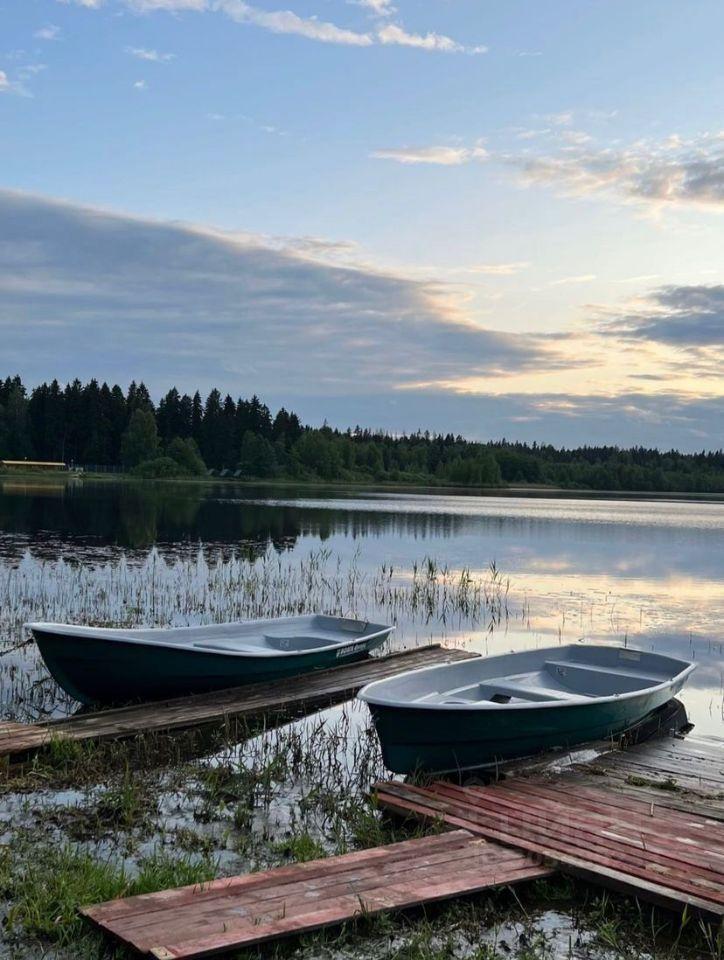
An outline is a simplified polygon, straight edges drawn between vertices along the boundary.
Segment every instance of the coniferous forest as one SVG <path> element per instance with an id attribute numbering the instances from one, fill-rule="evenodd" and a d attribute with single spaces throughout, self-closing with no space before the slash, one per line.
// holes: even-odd
<path id="1" fill-rule="evenodd" d="M 236 400 L 213 389 L 207 396 L 182 394 L 173 388 L 155 405 L 145 385 L 133 383 L 127 389 L 98 382 L 44 383 L 29 390 L 17 376 L 0 381 L 0 460 L 61 461 L 90 471 L 113 467 L 142 478 L 204 477 L 212 474 L 250 479 L 399 482 L 486 487 L 526 484 L 609 491 L 724 492 L 724 452 L 683 453 L 642 448 L 622 449 L 613 446 L 558 449 L 550 445 L 498 441 L 472 442 L 460 436 L 423 433 L 392 435 L 358 427 L 344 431 L 304 426 L 297 415 L 281 407 L 275 414 L 257 397 Z"/>

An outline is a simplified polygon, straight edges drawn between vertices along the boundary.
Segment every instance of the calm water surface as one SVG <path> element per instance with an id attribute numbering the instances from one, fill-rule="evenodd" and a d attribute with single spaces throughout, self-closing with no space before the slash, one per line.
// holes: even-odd
<path id="1" fill-rule="evenodd" d="M 324 547 L 333 559 L 371 571 L 391 564 L 393 578 L 405 579 L 427 556 L 456 572 L 466 568 L 474 575 L 486 575 L 492 563 L 510 581 L 507 618 L 493 630 L 465 622 L 399 623 L 396 643 L 435 639 L 460 643 L 491 653 L 580 639 L 631 645 L 698 659 L 700 663 L 683 699 L 701 731 L 724 733 L 724 622 L 724 503 L 507 496 L 503 497 L 278 487 L 160 485 L 83 481 L 0 481 L 0 568 L 45 559 L 100 564 L 124 554 L 130 563 L 141 562 L 154 545 L 169 562 L 176 556 L 193 557 L 201 547 L 208 559 L 218 553 L 256 559 L 275 551 L 284 556 L 301 556 Z"/>

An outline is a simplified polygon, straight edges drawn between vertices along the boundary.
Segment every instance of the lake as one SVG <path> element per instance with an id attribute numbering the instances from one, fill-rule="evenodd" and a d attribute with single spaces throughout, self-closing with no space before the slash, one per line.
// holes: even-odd
<path id="1" fill-rule="evenodd" d="M 201 605 L 173 607 L 174 585 L 192 566 L 198 579 L 199 550 L 209 578 L 218 564 L 244 563 L 244 584 L 253 569 L 277 570 L 275 583 L 292 583 L 311 556 L 319 570 L 317 602 L 348 612 L 393 616 L 399 625 L 393 642 L 400 647 L 433 640 L 493 653 L 582 639 L 634 646 L 697 659 L 701 663 L 682 697 L 699 731 L 721 734 L 724 727 L 724 502 L 605 499 L 579 496 L 478 496 L 447 491 L 424 492 L 221 484 L 145 484 L 112 481 L 4 478 L 0 483 L 0 576 L 5 584 L 4 606 L 18 605 L 14 614 L 0 612 L 1 651 L 14 676 L 0 686 L 0 705 L 6 717 L 25 715 L 15 707 L 22 676 L 43 693 L 35 702 L 53 713 L 60 699 L 22 638 L 21 618 L 44 617 L 50 607 L 65 614 L 126 622 L 201 622 L 248 608 Z M 498 609 L 484 616 L 458 604 L 422 610 L 411 604 L 409 591 L 420 571 L 455 590 L 462 574 L 497 594 Z M 165 582 L 167 597 L 148 598 L 135 605 L 103 606 L 109 591 L 98 586 L 111 568 L 142 583 L 153 547 L 153 574 L 157 594 Z M 408 591 L 404 603 L 382 596 L 383 584 Z M 78 607 L 77 570 L 82 569 L 87 605 Z M 358 586 L 352 594 L 347 586 L 352 572 Z M 209 592 L 211 579 L 197 589 Z"/>

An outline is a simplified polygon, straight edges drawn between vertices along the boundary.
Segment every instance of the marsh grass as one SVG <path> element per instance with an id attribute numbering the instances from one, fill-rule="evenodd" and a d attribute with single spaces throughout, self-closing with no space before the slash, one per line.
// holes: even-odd
<path id="1" fill-rule="evenodd" d="M 68 945 L 89 937 L 89 926 L 78 914 L 79 907 L 120 897 L 152 892 L 174 886 L 200 883 L 214 877 L 216 864 L 207 858 L 171 857 L 160 852 L 139 860 L 136 872 L 132 875 L 124 868 L 109 860 L 100 860 L 77 845 L 65 844 L 56 847 L 36 845 L 19 870 L 7 872 L 2 879 L 12 902 L 4 924 L 11 935 L 21 930 L 27 936 Z"/>

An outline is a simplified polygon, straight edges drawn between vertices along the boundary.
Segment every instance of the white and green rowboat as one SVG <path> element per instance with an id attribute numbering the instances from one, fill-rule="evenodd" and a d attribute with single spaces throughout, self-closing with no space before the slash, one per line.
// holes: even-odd
<path id="1" fill-rule="evenodd" d="M 368 704 L 382 747 L 385 764 L 394 772 L 408 774 L 416 771 L 453 772 L 490 766 L 505 760 L 530 756 L 548 749 L 567 747 L 620 734 L 676 695 L 696 665 L 690 661 L 632 649 L 578 644 L 425 667 L 371 683 L 361 690 L 358 697 Z"/>
<path id="2" fill-rule="evenodd" d="M 74 698 L 84 703 L 105 703 L 164 698 L 211 691 L 258 682 L 276 680 L 365 658 L 391 634 L 392 626 L 339 617 L 313 614 L 300 616 L 176 628 L 120 629 L 53 623 L 33 623 L 27 624 L 54 679 Z"/>

